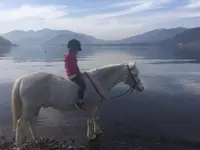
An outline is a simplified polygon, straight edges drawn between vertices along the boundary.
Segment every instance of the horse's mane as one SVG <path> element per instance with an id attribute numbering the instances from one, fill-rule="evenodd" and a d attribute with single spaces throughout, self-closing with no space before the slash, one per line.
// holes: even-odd
<path id="1" fill-rule="evenodd" d="M 92 73 L 90 74 L 97 75 L 98 73 L 98 77 L 107 76 L 112 73 L 116 71 L 118 68 L 123 66 L 123 64 L 111 64 L 107 65 L 95 68 L 88 71 L 86 72 Z"/>

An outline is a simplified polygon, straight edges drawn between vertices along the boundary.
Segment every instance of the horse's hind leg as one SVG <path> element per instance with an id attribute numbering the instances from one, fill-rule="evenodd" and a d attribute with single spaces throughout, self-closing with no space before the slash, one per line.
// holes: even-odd
<path id="1" fill-rule="evenodd" d="M 29 126 L 29 122 L 32 121 L 33 117 L 34 119 L 34 114 L 36 113 L 34 113 L 36 109 L 32 107 L 29 107 L 25 105 L 23 105 L 23 112 L 22 116 L 17 122 L 16 138 L 16 147 L 17 145 L 18 149 L 22 149 L 23 147 L 23 143 L 26 139 L 28 130 L 30 129 Z"/>
<path id="2" fill-rule="evenodd" d="M 36 140 L 36 125 L 37 117 L 39 113 L 39 110 L 41 109 L 35 109 L 34 118 L 33 116 L 32 120 L 29 121 L 29 125 L 31 134 L 33 140 Z"/>
<path id="3" fill-rule="evenodd" d="M 29 126 L 31 134 L 33 140 L 36 140 L 36 120 L 35 119 L 29 122 Z"/>
<path id="4" fill-rule="evenodd" d="M 22 117 L 17 121 L 16 137 L 16 145 L 19 150 L 22 149 L 23 149 L 23 143 L 26 139 L 26 129 L 28 129 L 28 121 L 26 120 Z"/>

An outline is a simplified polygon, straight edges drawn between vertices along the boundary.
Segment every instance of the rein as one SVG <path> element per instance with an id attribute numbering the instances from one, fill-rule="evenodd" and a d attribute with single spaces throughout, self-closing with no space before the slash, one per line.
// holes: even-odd
<path id="1" fill-rule="evenodd" d="M 131 77 L 135 84 L 126 91 L 125 92 L 121 94 L 110 98 L 111 99 L 117 98 L 125 95 L 129 92 L 134 92 L 132 91 L 136 88 L 137 84 L 141 81 L 140 80 L 136 81 L 131 72 L 131 70 L 129 66 L 127 64 L 128 72 L 129 70 L 129 75 L 131 75 Z M 102 99 L 106 100 L 101 94 L 95 85 L 92 80 L 87 73 L 86 71 L 85 73 L 86 75 L 94 87 L 96 91 L 100 96 Z"/>
<path id="2" fill-rule="evenodd" d="M 101 98 L 105 100 L 105 99 L 101 94 L 95 85 L 92 80 L 89 76 L 87 72 L 85 72 L 86 75 L 94 87 L 96 91 L 100 96 Z"/>

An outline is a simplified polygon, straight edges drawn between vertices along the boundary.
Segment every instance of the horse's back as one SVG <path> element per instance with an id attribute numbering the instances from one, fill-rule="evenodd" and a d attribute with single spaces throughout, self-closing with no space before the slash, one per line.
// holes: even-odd
<path id="1" fill-rule="evenodd" d="M 25 100 L 29 99 L 31 102 L 32 100 L 36 101 L 36 100 L 41 102 L 42 104 L 42 101 L 49 98 L 48 92 L 49 90 L 48 85 L 48 81 L 51 75 L 50 73 L 38 72 L 37 73 L 33 73 L 23 76 L 20 87 L 20 94 L 22 98 L 22 100 L 27 99 Z"/>
<path id="2" fill-rule="evenodd" d="M 78 95 L 77 90 L 79 89 L 78 85 L 70 80 L 55 74 L 48 73 L 42 72 L 38 72 L 36 73 L 32 73 L 27 75 L 23 77 L 20 88 L 20 94 L 24 102 L 34 105 L 48 107 L 52 107 L 56 109 L 65 109 L 69 104 L 69 106 L 74 105 L 77 100 Z M 86 86 L 85 93 L 85 100 L 90 101 L 92 101 L 88 103 L 92 103 L 94 96 L 97 100 L 99 96 L 99 95 L 94 88 L 94 87 L 88 78 L 84 74 L 83 78 L 85 82 Z M 91 77 L 95 85 L 100 92 L 104 95 L 103 92 L 101 85 L 99 85 L 98 81 L 94 78 L 93 78 L 91 74 L 90 78 Z"/>
<path id="3" fill-rule="evenodd" d="M 65 108 L 67 104 L 74 104 L 75 98 L 76 100 L 78 86 L 76 84 L 69 80 L 65 78 L 58 75 L 53 74 L 44 72 L 35 72 L 37 73 L 32 73 L 21 77 L 22 79 L 20 87 L 20 95 L 23 102 L 31 106 L 42 107 L 40 106 L 47 107 L 51 106 L 54 108 L 58 108 L 62 109 L 62 107 Z"/>
<path id="4" fill-rule="evenodd" d="M 37 73 L 32 73 L 25 76 L 23 76 L 22 85 L 23 88 L 27 90 L 30 89 L 30 90 L 34 90 L 38 89 L 45 88 L 49 90 L 49 92 L 53 91 L 57 91 L 65 89 L 65 90 L 68 89 L 68 91 L 72 88 L 70 87 L 76 86 L 77 88 L 77 85 L 71 81 L 65 78 L 58 75 L 53 74 L 44 72 L 35 72 Z"/>
<path id="5" fill-rule="evenodd" d="M 49 97 L 48 100 L 53 108 L 61 109 L 65 109 L 67 106 L 68 105 L 74 105 L 74 104 L 76 100 L 78 95 L 77 96 L 77 91 L 79 87 L 75 83 L 68 79 L 55 74 L 51 74 L 48 78 L 48 83 L 47 81 Z"/>
<path id="6" fill-rule="evenodd" d="M 43 85 L 47 83 L 49 78 L 50 78 L 51 74 L 50 73 L 40 72 L 35 72 L 37 73 L 32 73 L 25 76 L 23 76 L 22 83 L 23 87 L 29 88 L 28 87 L 38 86 L 38 87 Z"/>
<path id="7" fill-rule="evenodd" d="M 63 99 L 61 98 L 64 97 L 62 98 L 67 97 L 73 96 L 73 98 L 75 94 L 75 96 L 78 94 L 76 94 L 79 87 L 75 83 L 70 80 L 63 77 L 58 76 L 56 75 L 52 75 L 49 79 L 49 86 L 50 90 L 53 94 L 55 97 L 59 97 L 59 99 Z"/>

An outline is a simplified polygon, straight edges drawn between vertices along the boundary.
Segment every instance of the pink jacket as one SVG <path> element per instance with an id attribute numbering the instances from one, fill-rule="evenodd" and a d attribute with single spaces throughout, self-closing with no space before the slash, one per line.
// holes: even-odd
<path id="1" fill-rule="evenodd" d="M 77 65 L 77 62 L 76 53 L 72 52 L 73 53 L 66 54 L 64 55 L 64 59 L 66 72 L 66 76 L 68 77 L 72 75 L 81 75 L 79 68 Z"/>

